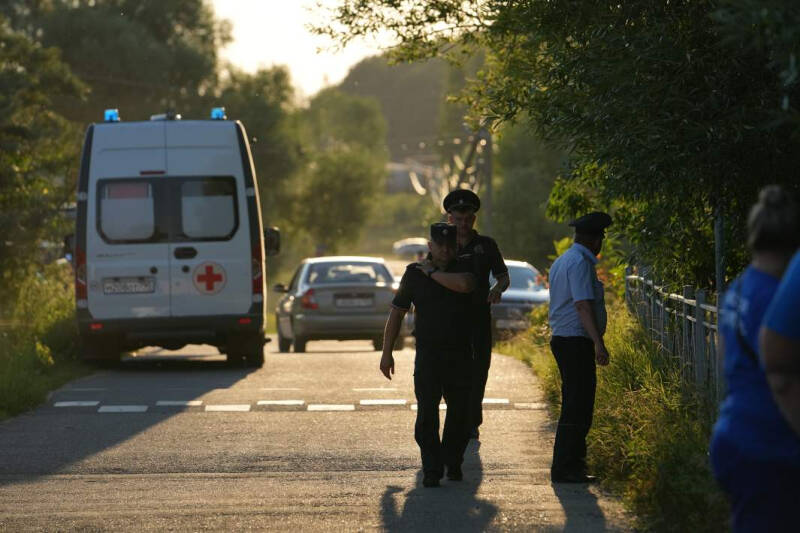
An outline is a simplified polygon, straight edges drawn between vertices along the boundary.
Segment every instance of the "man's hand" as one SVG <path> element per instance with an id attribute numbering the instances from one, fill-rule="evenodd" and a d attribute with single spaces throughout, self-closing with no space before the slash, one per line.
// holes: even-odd
<path id="1" fill-rule="evenodd" d="M 435 269 L 435 265 L 430 260 L 426 259 L 426 260 L 417 264 L 416 268 L 420 270 L 427 276 Z"/>
<path id="2" fill-rule="evenodd" d="M 609 354 L 603 342 L 599 344 L 595 344 L 595 355 L 597 364 L 601 366 L 606 366 L 609 362 Z"/>
<path id="3" fill-rule="evenodd" d="M 387 379 L 392 380 L 391 376 L 395 371 L 395 364 L 393 356 L 391 353 L 384 353 L 381 358 L 380 363 L 380 370 Z"/>
<path id="4" fill-rule="evenodd" d="M 491 304 L 496 304 L 500 302 L 502 297 L 502 291 L 498 291 L 493 288 L 489 290 L 487 298 L 487 302 Z"/>

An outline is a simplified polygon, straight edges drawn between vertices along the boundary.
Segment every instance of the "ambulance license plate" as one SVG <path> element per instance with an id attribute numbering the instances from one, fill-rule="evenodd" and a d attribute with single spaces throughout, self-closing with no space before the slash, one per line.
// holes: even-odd
<path id="1" fill-rule="evenodd" d="M 152 277 L 121 277 L 117 278 L 104 278 L 103 285 L 104 294 L 128 294 L 151 293 L 155 292 L 155 279 Z"/>
<path id="2" fill-rule="evenodd" d="M 368 307 L 373 305 L 373 298 L 337 298 L 335 301 L 335 305 L 338 307 L 345 307 L 349 308 L 358 307 Z"/>

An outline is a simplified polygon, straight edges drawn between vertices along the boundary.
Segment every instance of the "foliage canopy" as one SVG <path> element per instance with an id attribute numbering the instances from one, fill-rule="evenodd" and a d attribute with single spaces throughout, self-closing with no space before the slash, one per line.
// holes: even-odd
<path id="1" fill-rule="evenodd" d="M 656 2 L 577 1 L 421 0 L 343 0 L 333 12 L 332 23 L 316 31 L 344 41 L 385 31 L 396 36 L 395 58 L 413 61 L 438 55 L 457 62 L 469 51 L 487 50 L 486 64 L 461 96 L 469 103 L 473 121 L 512 121 L 527 115 L 544 139 L 561 143 L 571 154 L 572 165 L 556 184 L 550 199 L 549 214 L 560 221 L 592 208 L 612 209 L 616 220 L 614 229 L 627 237 L 637 260 L 654 265 L 662 275 L 706 285 L 713 284 L 712 226 L 716 209 L 725 215 L 732 270 L 742 267 L 744 218 L 761 185 L 779 182 L 796 189 L 795 170 L 800 162 L 796 108 L 798 86 L 792 57 L 796 58 L 798 17 L 791 1 L 715 0 Z"/>

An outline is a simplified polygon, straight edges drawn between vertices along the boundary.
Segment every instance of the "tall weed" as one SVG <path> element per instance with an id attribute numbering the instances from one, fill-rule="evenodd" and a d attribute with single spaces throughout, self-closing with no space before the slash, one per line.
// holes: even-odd
<path id="1" fill-rule="evenodd" d="M 603 481 L 603 485 L 622 497 L 625 504 L 638 518 L 640 529 L 655 531 L 723 531 L 727 527 L 728 505 L 711 477 L 707 451 L 712 422 L 708 408 L 699 396 L 682 384 L 678 364 L 660 351 L 618 299 L 609 306 L 609 327 L 605 338 L 611 357 L 609 366 L 597 368 L 598 383 L 593 424 L 587 443 L 590 467 Z M 554 418 L 558 417 L 560 406 L 560 376 L 548 345 L 549 335 L 546 310 L 536 309 L 532 316 L 532 327 L 523 335 L 498 347 L 498 351 L 518 357 L 529 364 L 540 378 Z"/>
<path id="2" fill-rule="evenodd" d="M 90 369 L 74 361 L 77 350 L 77 332 L 74 313 L 74 297 L 72 291 L 71 272 L 68 266 L 54 264 L 46 267 L 41 272 L 32 272 L 18 283 L 16 300 L 5 305 L 6 312 L 2 318 L 6 325 L 0 332 L 0 419 L 16 415 L 42 402 L 49 391 L 78 376 L 87 373 Z"/>

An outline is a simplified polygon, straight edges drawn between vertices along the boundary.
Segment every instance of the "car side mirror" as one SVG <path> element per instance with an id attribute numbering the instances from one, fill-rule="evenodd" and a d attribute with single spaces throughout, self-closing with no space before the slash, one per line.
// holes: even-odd
<path id="1" fill-rule="evenodd" d="M 273 256 L 278 254 L 280 250 L 280 230 L 276 227 L 269 227 L 264 230 L 265 251 L 267 256 Z"/>
<path id="2" fill-rule="evenodd" d="M 273 290 L 277 293 L 286 293 L 288 292 L 288 288 L 283 284 L 281 283 L 277 283 L 279 284 L 274 285 Z"/>

